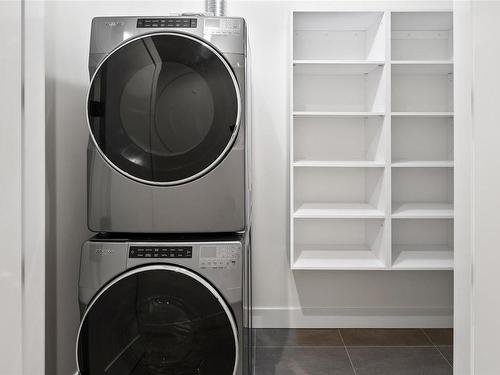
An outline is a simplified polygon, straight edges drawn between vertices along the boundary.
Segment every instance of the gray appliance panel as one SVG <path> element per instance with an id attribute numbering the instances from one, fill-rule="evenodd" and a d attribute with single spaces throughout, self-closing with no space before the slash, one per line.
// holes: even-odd
<path id="1" fill-rule="evenodd" d="M 212 284 L 230 304 L 242 302 L 242 276 L 243 248 L 242 243 L 237 241 L 225 242 L 120 242 L 86 241 L 82 248 L 79 285 L 81 293 L 80 302 L 86 305 L 97 291 L 114 278 L 129 269 L 153 263 L 158 264 L 162 263 L 176 265 L 186 268 L 202 276 Z M 130 255 L 131 247 L 147 247 L 151 248 L 172 247 L 192 247 L 191 258 L 172 258 L 150 257 L 138 258 Z"/>
<path id="2" fill-rule="evenodd" d="M 142 16 L 138 17 L 97 17 L 92 20 L 92 28 L 90 54 L 107 54 L 124 41 L 143 34 L 166 31 L 181 32 L 197 36 L 213 44 L 217 49 L 223 53 L 236 54 L 245 54 L 246 24 L 243 18 L 231 17 L 180 16 Z M 137 28 L 137 20 L 145 18 L 162 18 L 197 19 L 197 28 L 168 27 Z"/>

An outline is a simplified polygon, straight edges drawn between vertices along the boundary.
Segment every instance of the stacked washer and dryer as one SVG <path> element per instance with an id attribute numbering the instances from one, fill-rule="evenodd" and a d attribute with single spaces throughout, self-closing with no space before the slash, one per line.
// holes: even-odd
<path id="1" fill-rule="evenodd" d="M 88 149 L 88 226 L 96 235 L 82 245 L 79 287 L 79 298 L 82 316 L 77 341 L 77 366 L 81 375 L 250 375 L 252 370 L 251 342 L 250 243 L 250 126 L 247 114 L 247 41 L 245 21 L 241 18 L 183 15 L 168 17 L 98 17 L 92 23 L 89 68 L 91 80 L 87 101 L 87 115 L 90 134 Z"/>

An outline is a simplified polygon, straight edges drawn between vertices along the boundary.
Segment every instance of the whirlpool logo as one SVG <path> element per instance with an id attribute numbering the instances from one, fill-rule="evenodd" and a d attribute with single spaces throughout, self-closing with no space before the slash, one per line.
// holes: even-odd
<path id="1" fill-rule="evenodd" d="M 105 22 L 105 25 L 109 27 L 111 27 L 124 26 L 124 22 L 116 21 L 107 21 L 109 22 Z"/>
<path id="2" fill-rule="evenodd" d="M 111 249 L 105 248 L 99 248 L 95 250 L 95 254 L 99 256 L 103 256 L 110 255 L 114 254 L 115 251 Z"/>

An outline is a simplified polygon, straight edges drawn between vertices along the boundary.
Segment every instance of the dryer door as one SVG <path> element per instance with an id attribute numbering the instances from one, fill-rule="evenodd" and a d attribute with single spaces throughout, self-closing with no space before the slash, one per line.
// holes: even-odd
<path id="1" fill-rule="evenodd" d="M 131 374 L 150 375 L 233 375 L 236 371 L 238 359 L 238 332 L 232 313 L 218 292 L 204 279 L 192 272 L 177 266 L 163 265 L 151 265 L 129 271 L 112 281 L 98 293 L 88 306 L 81 323 L 77 341 L 77 359 L 78 369 L 82 375 L 127 375 Z"/>
<path id="2" fill-rule="evenodd" d="M 87 104 L 87 115 L 91 137 L 104 159 L 117 170 L 128 177 L 141 182 L 158 185 L 174 185 L 188 182 L 200 177 L 215 167 L 229 151 L 238 133 L 241 105 L 240 92 L 234 73 L 223 56 L 211 45 L 193 36 L 177 33 L 155 33 L 141 36 L 124 43 L 108 55 L 98 67 L 91 81 Z"/>

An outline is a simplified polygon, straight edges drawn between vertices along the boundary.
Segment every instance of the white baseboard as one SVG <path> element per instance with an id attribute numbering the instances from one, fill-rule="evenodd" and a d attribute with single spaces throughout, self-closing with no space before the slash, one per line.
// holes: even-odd
<path id="1" fill-rule="evenodd" d="M 451 308 L 334 308 L 306 308 L 254 307 L 253 312 L 253 327 L 258 328 L 449 328 L 453 327 L 453 313 Z"/>

